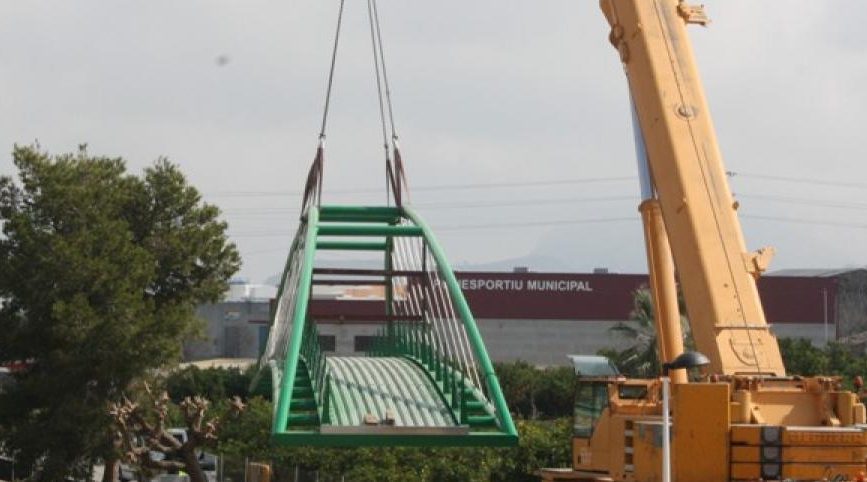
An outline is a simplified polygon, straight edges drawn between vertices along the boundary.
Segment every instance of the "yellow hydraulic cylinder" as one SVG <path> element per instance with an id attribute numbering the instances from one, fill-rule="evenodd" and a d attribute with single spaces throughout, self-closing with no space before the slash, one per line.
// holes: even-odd
<path id="1" fill-rule="evenodd" d="M 672 360 L 684 352 L 684 347 L 678 300 L 674 265 L 659 203 L 657 199 L 649 199 L 642 202 L 639 208 L 643 219 L 648 266 L 653 303 L 655 325 L 661 361 L 664 363 Z M 669 375 L 673 383 L 687 383 L 686 369 L 671 370 Z"/>

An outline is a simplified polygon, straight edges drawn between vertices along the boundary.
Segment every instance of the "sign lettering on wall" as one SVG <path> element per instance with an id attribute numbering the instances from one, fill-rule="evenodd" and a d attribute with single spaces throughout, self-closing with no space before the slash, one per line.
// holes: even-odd
<path id="1" fill-rule="evenodd" d="M 561 280 L 539 279 L 489 279 L 471 278 L 460 280 L 461 289 L 467 291 L 520 291 L 543 292 L 593 292 L 593 289 L 588 280 Z"/>

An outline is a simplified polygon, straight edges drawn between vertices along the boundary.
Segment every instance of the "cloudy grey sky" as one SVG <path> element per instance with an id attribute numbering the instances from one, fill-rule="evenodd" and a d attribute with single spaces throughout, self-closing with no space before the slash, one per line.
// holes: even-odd
<path id="1" fill-rule="evenodd" d="M 245 261 L 242 275 L 257 282 L 281 270 L 296 221 L 298 194 L 315 147 L 337 0 L 112 0 L 1 0 L 0 9 L 0 129 L 0 171 L 10 173 L 12 144 L 38 141 L 47 151 L 65 152 L 86 141 L 94 153 L 124 156 L 136 172 L 163 154 L 179 164 L 207 199 L 223 209 Z M 416 205 L 436 231 L 454 263 L 478 265 L 519 258 L 540 269 L 586 270 L 602 265 L 621 272 L 644 272 L 642 236 L 635 206 L 638 198 L 625 83 L 617 57 L 607 41 L 607 27 L 595 0 L 492 0 L 419 2 L 380 0 L 384 39 L 399 129 Z M 775 245 L 779 252 L 773 268 L 867 265 L 867 161 L 864 154 L 864 114 L 867 110 L 867 4 L 862 0 L 716 1 L 706 2 L 714 22 L 710 29 L 691 29 L 728 169 L 738 173 L 731 185 L 741 201 L 744 226 L 749 247 Z M 348 0 L 328 135 L 325 201 L 368 203 L 384 202 L 383 168 L 365 2 Z M 495 186 L 527 181 L 524 187 Z M 456 189 L 466 184 L 494 186 Z"/>

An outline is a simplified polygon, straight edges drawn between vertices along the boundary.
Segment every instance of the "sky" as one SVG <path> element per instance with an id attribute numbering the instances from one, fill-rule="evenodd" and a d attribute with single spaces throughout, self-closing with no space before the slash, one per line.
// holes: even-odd
<path id="1" fill-rule="evenodd" d="M 13 174 L 12 146 L 35 143 L 52 153 L 70 152 L 86 142 L 91 153 L 126 158 L 130 170 L 137 173 L 163 155 L 179 165 L 207 201 L 220 206 L 245 263 L 239 275 L 258 283 L 281 271 L 297 222 L 299 194 L 316 147 L 338 0 L 111 0 L 1 0 L 0 7 L 0 173 Z M 397 127 L 409 177 L 411 201 L 434 230 L 454 265 L 473 268 L 527 265 L 536 270 L 584 271 L 603 266 L 615 272 L 646 272 L 628 101 L 621 65 L 607 39 L 608 27 L 595 0 L 442 0 L 435 2 L 379 0 L 383 39 Z M 735 173 L 730 184 L 738 199 L 748 248 L 777 247 L 772 269 L 867 266 L 867 164 L 863 116 L 867 109 L 867 5 L 861 0 L 758 2 L 751 0 L 707 1 L 712 25 L 690 28 L 727 169 Z M 324 201 L 334 203 L 385 203 L 384 164 L 365 1 L 348 0 L 327 129 Z"/>

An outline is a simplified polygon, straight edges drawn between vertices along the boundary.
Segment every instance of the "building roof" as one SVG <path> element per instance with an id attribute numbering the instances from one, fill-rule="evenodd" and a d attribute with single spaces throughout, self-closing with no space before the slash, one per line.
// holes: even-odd
<path id="1" fill-rule="evenodd" d="M 858 271 L 863 271 L 867 270 L 867 267 L 850 267 L 848 268 L 838 268 L 834 269 L 828 268 L 802 268 L 782 269 L 766 273 L 765 276 L 778 277 L 821 277 L 825 278 L 836 277 L 845 274 Z"/>
<path id="2" fill-rule="evenodd" d="M 228 289 L 224 295 L 224 301 L 233 302 L 242 302 L 268 300 L 277 296 L 277 287 L 271 285 L 261 284 L 252 284 L 240 279 L 230 281 Z"/>

